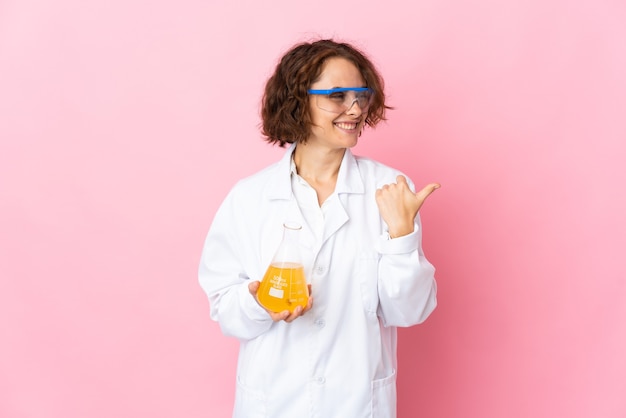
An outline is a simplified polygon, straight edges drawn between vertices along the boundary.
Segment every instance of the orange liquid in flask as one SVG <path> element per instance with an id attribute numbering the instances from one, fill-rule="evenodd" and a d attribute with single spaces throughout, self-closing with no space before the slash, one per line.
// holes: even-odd
<path id="1" fill-rule="evenodd" d="M 308 289 L 302 264 L 290 262 L 283 262 L 281 263 L 272 263 L 269 267 L 260 285 L 257 295 L 259 302 L 267 309 L 273 312 L 281 312 L 287 310 L 292 312 L 299 306 L 306 307 L 309 297 Z"/>

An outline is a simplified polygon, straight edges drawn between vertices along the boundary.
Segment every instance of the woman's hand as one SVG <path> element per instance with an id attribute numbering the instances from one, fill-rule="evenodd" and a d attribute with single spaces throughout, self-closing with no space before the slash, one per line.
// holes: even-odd
<path id="1" fill-rule="evenodd" d="M 437 183 L 431 183 L 415 194 L 411 191 L 404 176 L 400 175 L 396 177 L 397 183 L 387 184 L 376 191 L 375 197 L 381 216 L 388 226 L 390 238 L 394 238 L 406 235 L 412 233 L 414 229 L 414 220 L 418 212 L 426 199 L 432 192 L 441 186 Z"/>
<path id="2" fill-rule="evenodd" d="M 313 301 L 313 297 L 311 295 L 311 285 L 308 285 L 309 291 L 309 296 L 307 306 L 303 308 L 300 306 L 296 307 L 293 313 L 287 310 L 280 312 L 273 312 L 268 310 L 262 305 L 258 302 L 257 293 L 260 285 L 260 281 L 254 281 L 249 283 L 248 287 L 251 294 L 263 309 L 265 309 L 271 317 L 274 322 L 277 322 L 283 320 L 288 323 L 303 315 L 311 309 Z"/>

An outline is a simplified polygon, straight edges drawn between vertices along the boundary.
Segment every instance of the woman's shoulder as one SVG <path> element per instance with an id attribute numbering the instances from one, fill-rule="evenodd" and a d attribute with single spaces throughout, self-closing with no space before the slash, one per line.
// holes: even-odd
<path id="1" fill-rule="evenodd" d="M 277 162 L 265 167 L 252 174 L 243 177 L 236 181 L 231 189 L 230 194 L 235 196 L 240 195 L 257 195 L 263 192 L 275 182 L 279 171 L 279 163 Z"/>

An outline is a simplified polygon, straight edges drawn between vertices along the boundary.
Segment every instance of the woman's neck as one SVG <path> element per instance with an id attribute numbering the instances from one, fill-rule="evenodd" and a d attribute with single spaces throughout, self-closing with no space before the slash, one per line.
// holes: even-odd
<path id="1" fill-rule="evenodd" d="M 343 157 L 345 153 L 345 149 L 340 149 L 330 150 L 311 147 L 306 144 L 298 144 L 295 149 L 293 158 L 299 175 L 307 180 L 312 179 L 320 181 L 336 180 Z"/>
<path id="2" fill-rule="evenodd" d="M 295 149 L 293 158 L 295 163 L 298 175 L 304 179 L 308 184 L 316 190 L 318 199 L 320 205 L 334 192 L 340 166 L 346 149 L 328 150 L 323 150 L 302 144 L 298 144 Z"/>

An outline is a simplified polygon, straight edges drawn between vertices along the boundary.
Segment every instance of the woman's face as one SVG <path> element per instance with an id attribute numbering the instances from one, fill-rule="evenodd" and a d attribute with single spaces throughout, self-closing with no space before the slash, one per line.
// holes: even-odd
<path id="1" fill-rule="evenodd" d="M 309 95 L 309 108 L 312 124 L 311 134 L 307 140 L 307 145 L 319 145 L 334 149 L 340 149 L 350 148 L 356 145 L 367 116 L 367 110 L 363 111 L 355 101 L 350 108 L 341 113 L 332 112 L 319 108 L 316 95 Z M 316 90 L 324 90 L 342 87 L 366 87 L 365 81 L 357 67 L 349 60 L 339 57 L 334 57 L 327 60 L 323 66 L 321 75 L 309 88 Z"/>

